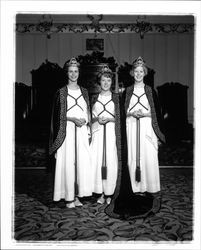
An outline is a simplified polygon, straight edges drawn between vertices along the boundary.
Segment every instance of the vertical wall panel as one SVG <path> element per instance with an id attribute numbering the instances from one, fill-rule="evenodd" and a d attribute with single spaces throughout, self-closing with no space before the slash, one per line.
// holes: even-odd
<path id="1" fill-rule="evenodd" d="M 179 79 L 181 84 L 188 86 L 188 113 L 189 121 L 192 122 L 193 112 L 193 103 L 194 99 L 193 86 L 193 79 L 192 69 L 193 67 L 192 66 L 193 54 L 191 53 L 193 50 L 192 46 L 191 48 L 192 40 L 192 39 L 190 35 L 188 34 L 184 34 L 179 36 L 179 75 L 180 79 Z"/>
<path id="2" fill-rule="evenodd" d="M 179 76 L 179 81 L 181 84 L 188 85 L 188 79 L 189 73 L 190 68 L 189 67 L 189 63 L 187 59 L 188 57 L 189 59 L 189 52 L 190 47 L 189 42 L 189 35 L 185 34 L 179 36 L 179 49 L 178 47 L 179 55 L 179 66 L 178 70 Z M 188 69 L 189 69 L 189 70 L 185 70 Z"/>
<path id="3" fill-rule="evenodd" d="M 82 54 L 82 34 L 72 34 L 72 57 L 76 57 Z"/>
<path id="4" fill-rule="evenodd" d="M 189 75 L 189 80 L 188 101 L 188 113 L 189 121 L 192 122 L 193 122 L 194 118 L 194 100 L 194 91 L 196 91 L 197 90 L 196 85 L 201 83 L 195 83 L 194 80 L 194 71 L 195 67 L 194 66 L 194 62 L 195 58 L 194 53 L 192 53 L 194 50 L 194 38 L 192 33 L 190 36 L 189 34 L 189 52 L 190 50 L 188 63 Z M 198 72 L 200 72 L 200 70 L 201 69 L 197 68 Z"/>
<path id="5" fill-rule="evenodd" d="M 51 39 L 47 39 L 46 37 L 47 51 L 47 57 L 48 61 L 55 63 L 58 63 L 59 59 L 59 50 L 58 37 L 55 33 L 54 35 L 51 35 Z"/>
<path id="6" fill-rule="evenodd" d="M 148 68 L 149 66 L 152 70 L 153 69 L 155 68 L 154 61 L 155 53 L 154 48 L 155 50 L 154 44 L 155 34 L 145 34 L 143 41 L 143 46 L 144 56 L 143 56 L 145 61 L 146 61 Z"/>
<path id="7" fill-rule="evenodd" d="M 167 64 L 167 81 L 170 82 L 176 82 L 179 80 L 178 73 L 178 66 L 179 62 L 178 53 L 178 36 L 173 34 L 172 36 L 171 34 L 166 36 L 167 38 L 167 52 L 166 56 Z"/>
<path id="8" fill-rule="evenodd" d="M 59 51 L 60 58 L 58 63 L 62 68 L 64 64 L 71 56 L 72 54 L 72 35 L 70 34 L 60 34 L 58 35 L 59 37 L 59 42 L 60 46 L 59 44 L 60 53 Z"/>
<path id="9" fill-rule="evenodd" d="M 120 62 L 120 58 L 119 54 L 120 56 L 119 47 L 119 35 L 117 34 L 107 34 L 105 42 L 105 56 L 108 57 L 114 57 L 114 58 L 119 65 Z"/>
<path id="10" fill-rule="evenodd" d="M 130 49 L 131 51 L 130 44 L 131 46 L 130 39 L 130 34 L 119 34 L 119 56 L 121 64 L 123 64 L 125 62 L 129 62 L 130 60 Z"/>
<path id="11" fill-rule="evenodd" d="M 155 37 L 155 46 L 154 44 L 155 50 L 155 55 L 154 53 L 155 60 L 154 58 L 155 64 L 155 69 L 154 67 L 155 72 L 154 79 L 155 87 L 162 85 L 167 81 L 166 77 L 167 73 L 166 74 L 167 69 L 166 64 L 166 51 L 165 42 L 166 38 L 164 35 L 158 34 Z"/>
<path id="12" fill-rule="evenodd" d="M 35 65 L 33 69 L 37 69 L 42 63 L 44 63 L 47 58 L 47 51 L 46 40 L 46 36 L 44 35 L 35 35 L 34 38 L 34 48 L 35 58 L 34 56 L 35 60 Z"/>
<path id="13" fill-rule="evenodd" d="M 16 64 L 15 65 L 15 81 L 18 82 L 23 82 L 23 72 L 22 68 L 23 62 L 22 64 L 23 58 L 23 38 L 21 34 L 17 34 L 16 37 L 16 52 L 15 57 L 16 55 L 15 60 Z"/>
<path id="14" fill-rule="evenodd" d="M 22 72 L 23 76 L 22 78 L 22 82 L 30 86 L 31 84 L 31 75 L 30 71 L 33 69 L 34 65 L 34 60 L 35 56 L 34 51 L 34 42 L 33 35 L 27 35 L 23 36 L 23 61 L 22 65 L 23 69 Z"/>
<path id="15" fill-rule="evenodd" d="M 140 56 L 143 56 L 143 45 L 142 40 L 141 40 L 139 35 L 137 34 L 132 34 L 131 39 L 131 52 L 130 50 L 131 55 L 131 59 L 130 63 L 131 63 L 137 58 Z"/>

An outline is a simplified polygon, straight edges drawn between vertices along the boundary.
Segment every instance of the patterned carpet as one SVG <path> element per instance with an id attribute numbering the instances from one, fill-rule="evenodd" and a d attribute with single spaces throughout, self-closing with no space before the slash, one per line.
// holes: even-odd
<path id="1" fill-rule="evenodd" d="M 193 166 L 193 144 L 190 142 L 184 142 L 177 144 L 173 145 L 163 144 L 159 146 L 159 162 L 160 166 Z M 18 168 L 43 168 L 47 163 L 46 157 L 47 155 L 44 144 L 34 143 L 17 143 L 15 149 L 15 167 Z"/>
<path id="2" fill-rule="evenodd" d="M 193 171 L 191 167 L 186 169 L 160 169 L 162 196 L 162 202 L 160 211 L 155 215 L 142 219 L 138 219 L 131 221 L 123 221 L 111 218 L 105 214 L 104 209 L 106 205 L 97 205 L 95 201 L 95 197 L 90 197 L 83 200 L 84 206 L 80 208 L 69 209 L 65 207 L 64 201 L 56 202 L 52 202 L 53 182 L 53 174 L 44 170 L 16 170 L 15 180 L 14 221 L 13 229 L 14 233 L 14 239 L 18 242 L 48 242 L 57 241 L 77 243 L 82 242 L 99 242 L 103 243 L 123 241 L 130 242 L 134 241 L 141 242 L 146 242 L 150 241 L 159 242 L 163 241 L 168 242 L 188 242 L 192 241 L 193 237 Z"/>

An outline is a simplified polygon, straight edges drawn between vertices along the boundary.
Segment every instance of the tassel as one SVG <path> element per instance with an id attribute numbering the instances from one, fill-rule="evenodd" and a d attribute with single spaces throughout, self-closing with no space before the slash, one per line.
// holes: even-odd
<path id="1" fill-rule="evenodd" d="M 135 179 L 138 183 L 139 182 L 141 181 L 141 177 L 140 162 L 140 121 L 141 120 L 137 119 L 136 135 L 136 166 Z"/>
<path id="2" fill-rule="evenodd" d="M 74 162 L 75 168 L 75 179 L 74 188 L 75 190 L 74 189 L 75 195 L 78 195 L 78 190 L 77 175 L 77 129 L 75 124 L 75 164 Z"/>
<path id="3" fill-rule="evenodd" d="M 101 171 L 102 175 L 102 179 L 105 180 L 107 179 L 107 167 L 106 166 L 102 166 Z"/>
<path id="4" fill-rule="evenodd" d="M 141 180 L 141 174 L 140 167 L 138 166 L 136 167 L 135 178 L 137 182 L 140 182 Z"/>
<path id="5" fill-rule="evenodd" d="M 102 162 L 102 166 L 101 170 L 102 180 L 106 180 L 107 178 L 107 170 L 106 155 L 106 124 L 104 124 L 103 139 L 103 151 Z"/>
<path id="6" fill-rule="evenodd" d="M 78 195 L 78 184 L 76 182 L 74 183 L 75 195 Z"/>

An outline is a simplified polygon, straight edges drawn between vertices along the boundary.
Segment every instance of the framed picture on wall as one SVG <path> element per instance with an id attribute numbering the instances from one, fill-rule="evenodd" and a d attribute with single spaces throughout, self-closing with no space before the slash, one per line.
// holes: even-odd
<path id="1" fill-rule="evenodd" d="M 104 51 L 104 39 L 95 39 L 97 38 L 90 39 L 92 38 L 87 38 L 86 41 L 86 50 L 89 51 Z"/>

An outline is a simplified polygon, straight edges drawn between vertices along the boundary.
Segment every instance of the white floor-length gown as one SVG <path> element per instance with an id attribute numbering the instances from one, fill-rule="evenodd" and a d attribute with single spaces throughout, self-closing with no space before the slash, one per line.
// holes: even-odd
<path id="1" fill-rule="evenodd" d="M 61 199 L 65 199 L 67 201 L 73 201 L 75 197 L 74 181 L 75 179 L 75 125 L 72 121 L 67 121 L 66 133 L 66 137 L 61 147 L 57 150 L 56 159 L 55 179 L 54 192 L 54 201 L 57 201 Z M 80 127 L 76 127 L 77 133 L 77 173 L 78 193 L 78 197 L 89 196 L 93 195 L 92 194 L 91 163 L 89 143 L 88 133 L 88 129 L 86 125 Z M 82 95 L 81 94 L 81 89 L 75 90 L 68 89 L 67 102 L 67 116 L 71 117 L 84 118 L 88 123 L 88 116 L 87 105 Z M 77 106 L 74 98 L 77 98 Z"/>
<path id="2" fill-rule="evenodd" d="M 141 182 L 136 182 L 135 178 L 136 164 L 136 129 L 137 119 L 133 117 L 127 117 L 126 122 L 127 139 L 128 147 L 128 163 L 129 171 L 131 182 L 133 192 L 143 192 L 147 191 L 152 193 L 160 191 L 160 178 L 159 174 L 158 151 L 158 140 L 151 123 L 152 122 L 151 117 L 146 117 L 140 118 L 140 160 L 141 178 Z M 133 111 L 141 109 L 144 112 L 150 112 L 150 107 L 143 87 L 134 87 L 133 95 L 132 95 L 129 106 L 128 111 Z"/>
<path id="3" fill-rule="evenodd" d="M 112 195 L 114 192 L 116 186 L 118 166 L 117 149 L 116 145 L 115 124 L 114 122 L 108 122 L 106 125 L 106 152 L 107 174 L 107 179 L 102 181 L 101 169 L 102 165 L 103 149 L 103 138 L 104 126 L 99 124 L 98 121 L 92 124 L 92 140 L 90 145 L 91 149 L 92 162 L 93 174 L 93 193 L 103 193 L 106 195 Z M 99 94 L 98 101 L 94 105 L 92 111 L 92 117 L 94 118 L 98 116 L 103 117 L 107 117 L 112 118 L 115 112 L 114 102 L 111 99 L 111 95 L 105 96 Z M 105 104 L 105 109 L 108 110 L 103 112 L 104 108 L 102 104 Z"/>

